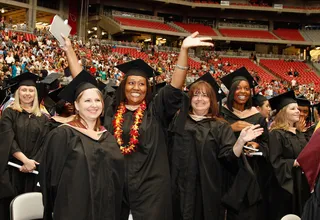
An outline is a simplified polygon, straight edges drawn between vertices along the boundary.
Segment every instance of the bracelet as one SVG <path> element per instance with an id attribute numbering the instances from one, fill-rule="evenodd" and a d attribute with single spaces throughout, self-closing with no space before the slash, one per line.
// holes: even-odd
<path id="1" fill-rule="evenodd" d="M 187 66 L 185 67 L 178 64 L 176 64 L 176 68 L 177 68 L 181 70 L 187 70 L 190 68 Z"/>

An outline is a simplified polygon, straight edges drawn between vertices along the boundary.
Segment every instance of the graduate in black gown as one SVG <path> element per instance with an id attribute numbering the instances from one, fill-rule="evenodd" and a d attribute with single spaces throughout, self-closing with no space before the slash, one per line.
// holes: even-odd
<path id="1" fill-rule="evenodd" d="M 219 111 L 216 97 L 219 97 L 219 102 L 223 98 L 221 90 L 210 73 L 206 73 L 190 86 L 189 95 L 190 101 L 187 105 L 187 110 L 180 109 L 179 114 L 175 119 L 173 127 L 171 131 L 174 131 L 171 161 L 171 167 L 174 219 L 191 220 L 195 219 L 208 220 L 216 219 L 214 220 L 224 219 L 224 211 L 221 205 L 221 200 L 223 192 L 223 185 L 221 165 L 233 171 L 237 172 L 238 166 L 238 157 L 242 154 L 242 149 L 246 142 L 250 141 L 263 133 L 263 128 L 255 129 L 260 125 L 254 126 L 250 126 L 242 130 L 237 141 L 230 126 L 226 121 L 219 117 Z M 188 114 L 184 121 L 179 120 L 181 114 Z M 180 128 L 181 123 L 185 127 Z"/>
<path id="2" fill-rule="evenodd" d="M 234 210 L 228 209 L 228 219 L 248 219 L 256 220 L 258 217 L 261 219 L 267 218 L 268 212 L 268 193 L 271 168 L 268 158 L 269 153 L 268 144 L 268 127 L 265 119 L 256 108 L 252 106 L 252 100 L 251 91 L 257 83 L 246 69 L 243 67 L 225 76 L 221 79 L 222 83 L 230 90 L 227 99 L 227 103 L 222 108 L 222 115 L 224 119 L 230 123 L 236 137 L 238 137 L 243 128 L 254 125 L 259 124 L 264 130 L 263 134 L 247 144 L 259 150 L 264 155 L 245 158 L 249 163 L 254 173 L 259 185 L 254 188 L 259 190 L 253 191 L 247 193 L 247 198 L 243 200 L 243 204 L 237 214 Z M 251 202 L 247 199 L 253 194 L 260 194 L 261 198 L 260 201 Z M 232 184 L 234 176 L 231 175 L 231 177 L 227 177 L 229 180 L 227 184 Z M 243 187 L 240 183 L 239 188 Z M 233 184 L 237 184 L 235 181 Z"/>
<path id="3" fill-rule="evenodd" d="M 171 186 L 169 165 L 167 147 L 166 131 L 173 117 L 181 106 L 182 93 L 181 89 L 184 83 L 188 67 L 188 48 L 199 46 L 214 46 L 209 42 L 205 42 L 213 39 L 206 37 L 196 37 L 200 33 L 196 32 L 184 40 L 181 49 L 171 83 L 160 90 L 157 96 L 153 97 L 148 80 L 150 77 L 154 76 L 154 70 L 140 59 L 117 66 L 125 75 L 117 90 L 114 101 L 105 105 L 105 111 L 104 124 L 109 131 L 113 133 L 124 156 L 125 160 L 125 177 L 123 193 L 123 199 L 121 215 L 121 219 L 127 220 L 129 215 L 130 209 L 134 220 L 172 220 Z M 77 75 L 81 70 L 74 53 L 67 39 L 65 51 L 69 62 L 71 72 L 73 76 Z"/>
<path id="4" fill-rule="evenodd" d="M 42 149 L 41 144 L 48 130 L 46 127 L 47 118 L 40 112 L 38 100 L 38 93 L 36 87 L 37 76 L 30 73 L 24 73 L 12 80 L 13 90 L 16 89 L 14 97 L 15 97 L 13 105 L 4 110 L 0 123 L 1 136 L 0 147 L 1 151 L 0 170 L 1 179 L 0 190 L 0 204 L 1 208 L 0 213 L 0 219 L 8 219 L 9 208 L 10 200 L 15 196 L 23 193 L 37 191 L 39 190 L 37 186 L 37 175 L 29 173 L 35 170 L 41 159 L 42 153 Z M 7 165 L 8 161 L 15 163 L 23 166 L 19 169 Z"/>
<path id="5" fill-rule="evenodd" d="M 297 129 L 305 134 L 306 140 L 309 141 L 313 133 L 316 126 L 317 125 L 313 123 L 311 111 L 311 104 L 309 100 L 302 95 L 301 95 L 299 96 L 298 96 L 296 100 L 297 100 L 298 106 L 300 113 L 300 119 L 298 123 L 297 124 Z"/>
<path id="6" fill-rule="evenodd" d="M 270 155 L 270 161 L 272 165 L 275 177 L 272 182 L 271 205 L 272 220 L 279 220 L 284 216 L 288 214 L 295 214 L 300 216 L 304 205 L 310 194 L 306 178 L 303 174 L 298 162 L 296 160 L 300 153 L 307 143 L 307 142 L 303 133 L 296 129 L 295 125 L 299 120 L 299 114 L 300 114 L 297 103 L 295 99 L 294 92 L 290 91 L 275 97 L 269 100 L 272 109 L 277 111 L 274 121 L 271 128 L 269 143 Z"/>
<path id="7" fill-rule="evenodd" d="M 43 194 L 44 214 L 44 219 L 64 219 L 68 220 L 72 219 L 83 220 L 116 220 L 120 218 L 120 214 L 124 179 L 124 169 L 123 156 L 120 151 L 113 135 L 100 125 L 100 117 L 103 111 L 104 106 L 102 93 L 97 89 L 95 80 L 90 74 L 83 71 L 67 86 L 60 93 L 61 98 L 71 103 L 74 102 L 77 112 L 75 119 L 68 123 L 62 125 L 50 132 L 46 138 L 44 145 L 44 153 L 42 162 L 40 165 L 41 189 Z"/>
<path id="8" fill-rule="evenodd" d="M 269 102 L 265 96 L 258 94 L 257 94 L 252 97 L 252 105 L 257 108 L 257 109 L 264 118 L 266 118 L 267 121 L 267 123 L 270 116 L 271 108 Z"/>
<path id="9" fill-rule="evenodd" d="M 308 143 L 298 156 L 297 161 L 304 172 L 309 184 L 311 195 L 304 207 L 303 212 L 301 218 L 303 220 L 309 220 L 320 219 L 320 183 L 319 179 L 320 167 L 320 131 L 318 128 L 313 135 Z"/>

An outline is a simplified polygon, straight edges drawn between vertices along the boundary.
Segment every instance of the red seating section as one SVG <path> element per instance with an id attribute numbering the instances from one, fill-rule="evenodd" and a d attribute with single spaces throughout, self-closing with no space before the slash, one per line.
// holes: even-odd
<path id="1" fill-rule="evenodd" d="M 133 48 L 128 48 L 116 47 L 118 48 L 114 48 L 111 50 L 115 53 L 125 54 L 129 54 L 131 56 L 135 58 L 140 58 L 145 60 L 148 59 L 148 55 L 146 53 L 137 51 L 137 49 Z"/>
<path id="2" fill-rule="evenodd" d="M 287 62 L 283 60 L 272 60 L 262 59 L 259 63 L 280 77 L 288 81 L 292 81 L 293 77 L 291 77 L 287 74 L 290 68 L 294 70 L 296 69 L 299 73 L 299 77 L 296 77 L 297 82 L 301 84 L 308 84 L 314 81 L 316 89 L 318 92 L 320 88 L 320 77 L 308 66 L 305 63 L 301 62 Z"/>
<path id="3" fill-rule="evenodd" d="M 136 19 L 132 18 L 114 17 L 114 19 L 122 24 L 122 25 L 131 26 L 143 28 L 156 29 L 160 30 L 178 32 L 174 28 L 168 25 L 161 22 L 152 21 Z"/>
<path id="4" fill-rule="evenodd" d="M 222 64 L 225 64 L 227 62 L 231 64 L 231 66 L 223 66 L 223 67 L 226 72 L 230 72 L 230 70 L 234 70 L 233 71 L 240 68 L 244 66 L 250 73 L 250 71 L 254 71 L 257 72 L 262 82 L 269 82 L 274 79 L 274 76 L 271 75 L 258 66 L 248 58 L 239 58 L 227 57 L 223 57 L 221 58 Z M 218 65 L 219 61 L 215 62 L 212 63 L 214 64 L 216 69 L 218 68 Z"/>
<path id="5" fill-rule="evenodd" d="M 17 37 L 18 42 L 19 41 L 23 41 L 24 37 L 26 41 L 35 40 L 36 40 L 37 37 L 33 34 L 29 33 L 21 32 L 9 30 L 10 31 L 6 32 L 3 29 L 1 32 L 2 37 L 3 36 L 9 36 L 7 37 L 11 38 L 13 37 L 13 33 L 15 33 Z"/>
<path id="6" fill-rule="evenodd" d="M 200 35 L 213 36 L 217 36 L 217 33 L 209 26 L 208 26 L 201 24 L 187 24 L 179 22 L 175 22 L 173 23 L 181 27 L 185 30 L 191 33 L 198 31 L 199 31 Z"/>
<path id="7" fill-rule="evenodd" d="M 285 40 L 301 41 L 305 41 L 305 40 L 300 33 L 299 30 L 295 29 L 278 29 L 273 31 L 277 36 Z"/>
<path id="8" fill-rule="evenodd" d="M 235 29 L 219 29 L 220 33 L 225 36 L 228 37 L 246 38 L 250 38 L 267 39 L 272 39 L 276 40 L 278 39 L 269 32 L 264 30 L 253 30 Z"/>

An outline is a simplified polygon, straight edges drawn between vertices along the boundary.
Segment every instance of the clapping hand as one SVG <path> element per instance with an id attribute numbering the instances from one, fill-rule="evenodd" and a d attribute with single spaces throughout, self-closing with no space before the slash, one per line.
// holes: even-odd
<path id="1" fill-rule="evenodd" d="M 242 130 L 239 137 L 245 143 L 246 143 L 253 140 L 259 136 L 263 133 L 264 129 L 260 127 L 259 123 L 258 125 L 256 125 L 248 126 L 243 129 Z"/>

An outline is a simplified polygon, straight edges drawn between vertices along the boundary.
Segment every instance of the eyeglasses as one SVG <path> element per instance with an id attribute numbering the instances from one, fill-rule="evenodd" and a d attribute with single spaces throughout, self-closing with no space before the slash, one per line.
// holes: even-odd
<path id="1" fill-rule="evenodd" d="M 198 98 L 202 97 L 203 98 L 208 98 L 208 95 L 206 93 L 202 93 L 198 92 L 200 93 L 194 93 L 193 96 Z"/>

